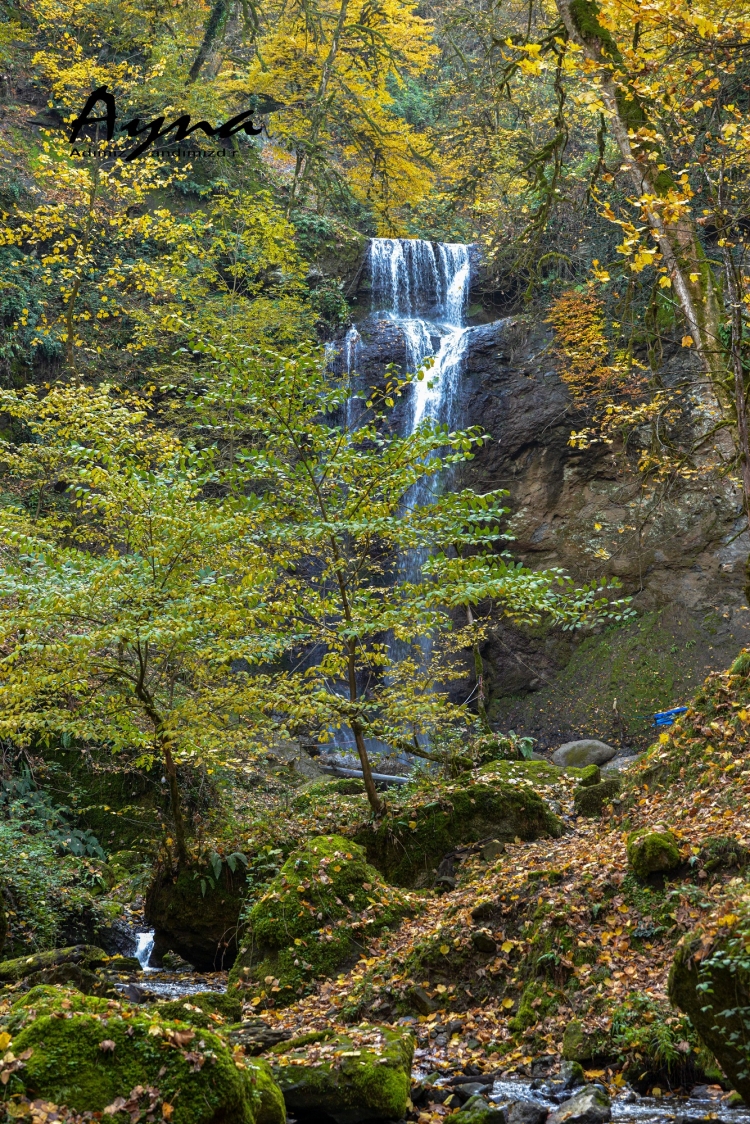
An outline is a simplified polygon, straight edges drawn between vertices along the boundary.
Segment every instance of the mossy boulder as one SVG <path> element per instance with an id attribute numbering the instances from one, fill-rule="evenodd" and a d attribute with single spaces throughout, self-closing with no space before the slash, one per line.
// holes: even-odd
<path id="1" fill-rule="evenodd" d="M 173 1106 L 172 1124 L 258 1124 L 265 1100 L 260 1086 L 272 1082 L 268 1070 L 260 1080 L 255 1070 L 264 1067 L 234 1058 L 219 1037 L 207 1030 L 196 1031 L 183 1022 L 161 1019 L 156 1012 L 143 1013 L 119 1003 L 90 998 L 51 989 L 37 989 L 33 1010 L 26 1001 L 18 1006 L 29 1020 L 12 1041 L 16 1057 L 30 1051 L 23 1068 L 12 1075 L 8 1090 L 66 1105 L 74 1111 L 102 1113 L 120 1097 L 126 1102 L 137 1086 L 157 1088 L 162 1101 Z M 263 1124 L 283 1124 L 284 1114 L 266 1114 Z"/>
<path id="2" fill-rule="evenodd" d="M 750 917 L 746 909 L 743 916 L 731 915 L 735 924 L 718 930 L 707 947 L 700 933 L 690 934 L 676 950 L 668 981 L 668 995 L 672 1004 L 684 1012 L 700 1038 L 716 1059 L 734 1088 L 750 1104 L 750 1047 L 746 1030 L 750 1012 L 750 961 L 745 950 L 750 941 Z"/>
<path id="3" fill-rule="evenodd" d="M 562 1045 L 562 1056 L 567 1061 L 581 1063 L 590 1062 L 601 1055 L 605 1044 L 604 1036 L 601 1032 L 587 1030 L 579 1020 L 573 1019 L 567 1023 L 563 1036 Z"/>
<path id="4" fill-rule="evenodd" d="M 489 837 L 504 842 L 519 839 L 527 841 L 546 835 L 558 837 L 562 830 L 560 822 L 530 785 L 520 780 L 516 783 L 497 781 L 473 783 L 467 778 L 459 779 L 452 785 L 435 787 L 433 799 L 415 798 L 413 806 L 385 816 L 376 827 L 364 827 L 355 837 L 366 849 L 368 858 L 392 883 L 402 886 L 413 886 L 418 879 L 431 878 L 442 857 L 459 846 Z M 517 765 L 511 762 L 492 764 Z"/>
<path id="5" fill-rule="evenodd" d="M 199 992 L 158 1004 L 154 1009 L 160 1018 L 179 1019 L 192 1025 L 209 1029 L 223 1023 L 238 1023 L 242 1017 L 242 1003 L 237 993 Z"/>
<path id="6" fill-rule="evenodd" d="M 642 880 L 655 873 L 667 873 L 677 868 L 682 861 L 675 836 L 670 831 L 655 831 L 645 828 L 630 834 L 627 841 L 627 857 L 629 866 L 635 875 Z"/>
<path id="7" fill-rule="evenodd" d="M 619 777 L 609 777 L 603 781 L 586 787 L 579 787 L 575 793 L 574 800 L 574 807 L 577 815 L 592 817 L 600 816 L 607 807 L 619 793 L 621 784 Z"/>
<path id="8" fill-rule="evenodd" d="M 105 965 L 109 958 L 104 950 L 96 946 L 82 944 L 46 951 L 27 956 L 0 962 L 0 983 L 11 983 L 64 964 L 72 964 L 89 971 Z"/>
<path id="9" fill-rule="evenodd" d="M 158 871 L 146 895 L 144 912 L 146 920 L 154 929 L 154 946 L 151 963 L 159 966 L 165 953 L 174 952 L 202 972 L 230 967 L 236 955 L 236 933 L 245 893 L 245 868 L 240 864 L 233 873 L 224 863 L 218 881 L 208 880 L 205 869 L 184 867 L 176 874 L 166 870 Z"/>
<path id="10" fill-rule="evenodd" d="M 308 990 L 316 979 L 329 976 L 357 958 L 367 937 L 397 924 L 411 909 L 406 896 L 384 884 L 376 869 L 367 863 L 363 849 L 351 841 L 336 835 L 313 837 L 304 846 L 292 852 L 280 872 L 249 911 L 237 960 L 229 975 L 229 986 L 238 986 L 274 1006 L 286 1005 Z"/>
<path id="11" fill-rule="evenodd" d="M 459 1111 L 450 1117 L 451 1124 L 506 1124 L 507 1116 L 506 1109 L 489 1105 L 481 1096 L 475 1095 L 470 1098 Z"/>
<path id="12" fill-rule="evenodd" d="M 313 1043 L 295 1045 L 294 1041 L 274 1049 L 271 1064 L 273 1074 L 283 1093 L 287 1109 L 293 1114 L 300 1113 L 312 1118 L 313 1113 L 326 1114 L 341 1124 L 359 1124 L 371 1120 L 402 1120 L 408 1109 L 414 1039 L 408 1031 L 368 1025 L 343 1033 L 338 1033 Z"/>
<path id="13" fill-rule="evenodd" d="M 601 771 L 598 765 L 592 764 L 580 770 L 579 783 L 579 787 L 592 787 L 601 783 Z"/>

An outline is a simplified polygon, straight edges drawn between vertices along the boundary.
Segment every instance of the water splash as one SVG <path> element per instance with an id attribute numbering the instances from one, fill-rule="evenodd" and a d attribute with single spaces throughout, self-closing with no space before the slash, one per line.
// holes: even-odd
<path id="1" fill-rule="evenodd" d="M 154 931 L 140 932 L 136 934 L 137 942 L 135 956 L 144 971 L 149 968 L 149 962 L 154 945 Z"/>

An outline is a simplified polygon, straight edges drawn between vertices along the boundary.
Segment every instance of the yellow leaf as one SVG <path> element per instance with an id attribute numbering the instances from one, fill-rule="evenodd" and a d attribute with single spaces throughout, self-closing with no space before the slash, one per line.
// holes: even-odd
<path id="1" fill-rule="evenodd" d="M 442 984 L 438 984 L 436 988 L 436 991 L 441 994 L 446 993 L 447 989 L 446 985 Z"/>
<path id="2" fill-rule="evenodd" d="M 692 336 L 688 335 L 682 337 L 681 342 L 682 346 L 688 348 L 693 346 L 694 342 Z"/>
<path id="3" fill-rule="evenodd" d="M 11 1040 L 11 1035 L 4 1031 L 0 1036 L 0 1051 L 5 1051 Z"/>
<path id="4" fill-rule="evenodd" d="M 512 941 L 507 940 L 502 944 L 501 948 L 504 953 L 509 953 L 514 947 Z"/>
<path id="5" fill-rule="evenodd" d="M 415 830 L 417 826 L 417 825 L 416 821 L 411 820 L 413 821 L 409 821 L 408 825 L 411 830 Z"/>
<path id="6" fill-rule="evenodd" d="M 659 286 L 663 288 L 670 288 L 672 284 L 671 278 L 665 275 L 665 276 L 660 277 L 659 282 Z"/>
<path id="7" fill-rule="evenodd" d="M 444 955 L 447 955 L 450 950 L 450 946 L 446 944 L 444 944 L 440 946 L 440 953 Z"/>
<path id="8" fill-rule="evenodd" d="M 502 1007 L 506 1009 L 511 1009 L 514 1005 L 514 1001 L 508 997 L 505 997 L 502 1002 Z"/>
<path id="9" fill-rule="evenodd" d="M 260 1005 L 261 1001 L 262 1001 L 260 997 L 256 996 L 251 1001 L 251 1005 L 256 1006 Z"/>

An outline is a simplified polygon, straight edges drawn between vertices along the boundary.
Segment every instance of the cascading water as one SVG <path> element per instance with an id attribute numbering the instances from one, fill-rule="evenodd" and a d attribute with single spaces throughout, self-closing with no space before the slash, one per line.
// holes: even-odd
<path id="1" fill-rule="evenodd" d="M 422 240 L 394 239 L 372 239 L 370 246 L 371 280 L 373 308 L 398 325 L 403 333 L 406 347 L 406 366 L 411 371 L 417 371 L 429 357 L 434 363 L 422 381 L 415 382 L 412 393 L 410 426 L 411 432 L 426 418 L 450 422 L 452 406 L 465 352 L 468 329 L 464 325 L 470 278 L 469 247 L 463 244 L 436 244 Z M 346 353 L 347 371 L 352 371 L 351 361 Z M 349 344 L 351 329 L 344 346 Z"/>
<path id="2" fill-rule="evenodd" d="M 154 945 L 154 931 L 140 932 L 136 934 L 137 938 L 137 944 L 135 952 L 135 956 L 144 971 L 149 968 L 149 961 Z"/>

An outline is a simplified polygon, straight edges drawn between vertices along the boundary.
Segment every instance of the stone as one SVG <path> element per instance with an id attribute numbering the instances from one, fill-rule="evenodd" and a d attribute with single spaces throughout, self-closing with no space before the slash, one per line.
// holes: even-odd
<path id="1" fill-rule="evenodd" d="M 173 952 L 171 949 L 161 955 L 161 966 L 169 970 L 181 972 L 191 972 L 195 970 L 194 965 L 189 962 L 177 953 Z"/>
<path id="2" fill-rule="evenodd" d="M 497 908 L 496 903 L 489 901 L 481 902 L 471 910 L 472 921 L 479 922 L 487 920 L 493 916 Z"/>
<path id="3" fill-rule="evenodd" d="M 588 1084 L 549 1115 L 547 1124 L 604 1124 L 611 1120 L 611 1102 L 605 1091 L 601 1087 Z"/>
<path id="4" fill-rule="evenodd" d="M 337 1124 L 359 1124 L 379 1120 L 401 1120 L 406 1114 L 409 1103 L 414 1037 L 408 1030 L 368 1025 L 326 1037 L 323 1052 L 320 1044 L 292 1040 L 274 1049 L 269 1056 L 273 1074 L 282 1091 L 288 1113 L 313 1118 L 315 1114 L 331 1116 Z"/>
<path id="5" fill-rule="evenodd" d="M 468 1102 L 471 1098 L 483 1095 L 492 1089 L 492 1082 L 480 1081 L 471 1081 L 462 1084 L 455 1087 L 455 1090 L 464 1102 Z"/>
<path id="6" fill-rule="evenodd" d="M 216 1025 L 212 1016 L 219 1016 L 220 1020 L 231 1023 L 239 1023 L 242 1017 L 242 1004 L 236 993 L 206 992 L 189 994 L 170 1001 L 159 1003 L 155 1010 L 160 1018 L 179 1019 L 195 1026 L 211 1029 Z"/>
<path id="7" fill-rule="evenodd" d="M 474 1095 L 466 1102 L 459 1111 L 450 1117 L 451 1124 L 506 1124 L 506 1114 L 503 1108 L 489 1105 L 480 1095 Z"/>
<path id="8" fill-rule="evenodd" d="M 412 886 L 424 871 L 434 870 L 443 858 L 460 847 L 490 837 L 500 842 L 529 841 L 545 836 L 559 837 L 563 827 L 538 794 L 525 786 L 515 785 L 493 778 L 475 783 L 467 776 L 464 783 L 457 783 L 449 794 L 441 794 L 440 799 L 423 805 L 414 813 L 415 828 L 410 828 L 400 814 L 385 815 L 376 826 L 369 825 L 360 829 L 355 838 L 366 850 L 368 859 L 390 883 L 400 886 Z"/>
<path id="9" fill-rule="evenodd" d="M 249 910 L 241 938 L 241 948 L 227 980 L 230 988 L 239 988 L 247 997 L 263 999 L 270 993 L 269 976 L 274 989 L 272 996 L 276 1008 L 286 1006 L 314 988 L 321 977 L 330 976 L 358 957 L 363 933 L 370 937 L 398 923 L 412 908 L 402 892 L 384 883 L 376 869 L 367 863 L 363 849 L 351 840 L 333 835 L 312 837 L 289 855 L 280 872 L 268 885 Z"/>
<path id="10" fill-rule="evenodd" d="M 12 1041 L 20 1057 L 29 1052 L 23 1067 L 14 1075 L 14 1087 L 29 1097 L 66 1105 L 72 1112 L 114 1115 L 107 1106 L 126 1103 L 139 1085 L 143 1096 L 137 1107 L 146 1113 L 148 1106 L 147 1086 L 158 1088 L 165 1102 L 173 1104 L 172 1124 L 218 1124 L 221 1120 L 237 1124 L 284 1124 L 285 1114 L 282 1096 L 266 1063 L 234 1058 L 222 1040 L 209 1030 L 194 1031 L 183 1021 L 154 1019 L 154 1012 L 112 1005 L 110 1001 L 52 987 L 35 987 L 12 1006 L 9 1025 L 20 1026 Z"/>
<path id="11" fill-rule="evenodd" d="M 585 1084 L 585 1077 L 583 1068 L 579 1062 L 572 1060 L 563 1061 L 560 1071 L 560 1080 L 563 1089 L 571 1089 Z"/>
<path id="12" fill-rule="evenodd" d="M 31 987 L 43 985 L 72 987 L 86 995 L 103 996 L 117 998 L 117 992 L 112 985 L 111 981 L 75 963 L 63 963 L 31 974 L 25 977 L 26 984 Z"/>
<path id="13" fill-rule="evenodd" d="M 584 767 L 590 765 L 602 765 L 609 761 L 617 755 L 617 749 L 597 739 L 582 739 L 564 744 L 554 751 L 551 757 L 553 763 L 560 766 L 569 766 Z"/>
<path id="14" fill-rule="evenodd" d="M 408 996 L 416 1010 L 423 1015 L 428 1015 L 439 1009 L 438 1005 L 435 1001 L 422 986 L 418 985 L 411 988 L 408 993 Z"/>
<path id="15" fill-rule="evenodd" d="M 591 786 L 577 789 L 574 795 L 574 807 L 577 815 L 593 817 L 600 816 L 606 807 L 619 793 L 621 784 L 619 776 L 613 776 Z"/>
<path id="16" fill-rule="evenodd" d="M 155 930 L 152 963 L 160 964 L 164 953 L 173 952 L 200 971 L 210 971 L 230 967 L 235 958 L 237 948 L 236 937 L 240 914 L 244 905 L 245 869 L 240 863 L 234 873 L 224 863 L 218 882 L 212 885 L 205 880 L 205 870 L 184 867 L 175 875 L 166 870 L 159 871 L 147 891 L 144 907 L 146 923 Z M 204 884 L 202 892 L 201 877 Z"/>
<path id="17" fill-rule="evenodd" d="M 11 983 L 64 964 L 73 964 L 89 971 L 105 966 L 109 958 L 104 950 L 96 946 L 83 944 L 79 944 L 62 948 L 36 953 L 30 956 L 17 958 L 0 962 L 0 983 Z"/>
<path id="18" fill-rule="evenodd" d="M 496 860 L 505 853 L 505 845 L 497 840 L 492 840 L 483 846 L 481 850 L 482 859 L 486 862 L 492 862 Z"/>
<path id="19" fill-rule="evenodd" d="M 280 1027 L 271 1027 L 261 1017 L 244 1021 L 229 1029 L 228 1036 L 230 1043 L 234 1046 L 241 1046 L 245 1053 L 250 1056 L 260 1054 L 292 1037 L 291 1032 Z"/>
<path id="20" fill-rule="evenodd" d="M 587 1031 L 579 1020 L 573 1019 L 567 1023 L 563 1036 L 562 1045 L 562 1056 L 567 1061 L 583 1063 L 593 1061 L 600 1052 L 602 1044 L 601 1036 L 595 1032 Z"/>
<path id="21" fill-rule="evenodd" d="M 612 759 L 602 766 L 601 772 L 605 776 L 622 773 L 635 764 L 641 759 L 642 754 L 637 754 L 633 755 L 628 755 Z"/>
<path id="22" fill-rule="evenodd" d="M 736 1091 L 750 1104 L 750 1051 L 746 1045 L 745 1011 L 750 1007 L 750 970 L 742 964 L 748 960 L 743 948 L 750 939 L 750 919 L 744 911 L 732 927 L 719 929 L 707 947 L 703 944 L 701 931 L 688 935 L 676 950 L 668 980 L 668 995 L 672 1004 L 687 1014 L 698 1035 L 712 1054 Z"/>
<path id="23" fill-rule="evenodd" d="M 584 767 L 580 772 L 579 783 L 579 787 L 590 787 L 599 784 L 602 778 L 600 769 L 598 765 L 593 764 Z"/>
<path id="24" fill-rule="evenodd" d="M 506 1118 L 507 1124 L 544 1124 L 548 1114 L 548 1108 L 539 1102 L 530 1100 L 520 1100 L 510 1104 L 506 1110 Z"/>
<path id="25" fill-rule="evenodd" d="M 681 865 L 681 858 L 676 838 L 671 831 L 654 831 L 647 829 L 641 829 L 628 835 L 626 847 L 628 863 L 635 876 L 642 880 L 654 873 L 668 873 Z"/>
<path id="26" fill-rule="evenodd" d="M 482 929 L 473 932 L 471 938 L 473 946 L 478 952 L 486 954 L 495 954 L 497 946 L 495 941 L 487 930 Z"/>

